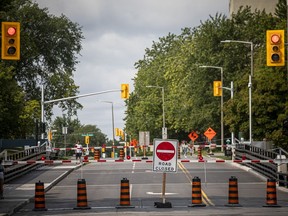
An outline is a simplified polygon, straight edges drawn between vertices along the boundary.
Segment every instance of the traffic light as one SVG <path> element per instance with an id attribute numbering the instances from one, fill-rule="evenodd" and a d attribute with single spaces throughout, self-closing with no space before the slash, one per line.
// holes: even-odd
<path id="1" fill-rule="evenodd" d="M 20 58 L 20 23 L 18 22 L 2 22 L 2 42 L 1 55 L 3 60 L 19 60 Z"/>
<path id="2" fill-rule="evenodd" d="M 119 129 L 119 135 L 123 140 L 125 138 L 124 133 L 125 132 L 121 129 Z"/>
<path id="3" fill-rule="evenodd" d="M 285 64 L 285 49 L 284 34 L 284 30 L 267 30 L 266 33 L 266 56 L 267 66 L 284 66 Z"/>
<path id="4" fill-rule="evenodd" d="M 125 99 L 129 98 L 129 84 L 121 84 L 121 98 Z"/>
<path id="5" fill-rule="evenodd" d="M 51 130 L 49 130 L 48 133 L 48 139 L 51 143 L 53 135 Z"/>
<path id="6" fill-rule="evenodd" d="M 213 84 L 213 95 L 216 96 L 222 96 L 222 82 L 220 81 L 214 81 Z"/>
<path id="7" fill-rule="evenodd" d="M 115 128 L 115 130 L 116 136 L 120 136 L 120 132 L 119 128 Z"/>
<path id="8" fill-rule="evenodd" d="M 87 146 L 90 142 L 90 137 L 89 136 L 85 136 L 85 144 L 87 144 Z"/>

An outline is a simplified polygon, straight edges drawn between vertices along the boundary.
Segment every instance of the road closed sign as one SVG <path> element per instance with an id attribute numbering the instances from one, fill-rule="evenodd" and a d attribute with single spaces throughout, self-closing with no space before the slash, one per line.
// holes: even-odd
<path id="1" fill-rule="evenodd" d="M 156 172 L 177 172 L 177 154 L 178 140 L 162 140 L 154 139 L 153 163 L 153 171 Z"/>

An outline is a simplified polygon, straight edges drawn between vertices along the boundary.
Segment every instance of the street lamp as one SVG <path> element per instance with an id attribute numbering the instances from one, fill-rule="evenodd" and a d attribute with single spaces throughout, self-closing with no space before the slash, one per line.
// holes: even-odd
<path id="1" fill-rule="evenodd" d="M 251 50 L 251 70 L 250 72 L 248 85 L 249 91 L 249 140 L 250 146 L 252 143 L 252 79 L 254 71 L 253 57 L 254 53 L 253 46 L 253 42 L 244 41 L 232 40 L 223 40 L 225 41 L 221 41 L 221 43 L 235 43 L 250 44 Z"/>
<path id="2" fill-rule="evenodd" d="M 156 86 L 152 86 L 150 85 L 145 87 L 150 88 L 158 88 L 162 89 L 162 105 L 163 121 L 162 135 L 162 139 L 167 139 L 167 128 L 165 126 L 165 109 L 164 94 L 164 87 Z"/>
<path id="3" fill-rule="evenodd" d="M 221 73 L 221 84 L 222 82 L 221 86 L 222 90 L 221 99 L 221 148 L 223 148 L 224 144 L 224 122 L 223 107 L 223 67 L 211 66 L 209 66 L 203 65 L 198 67 L 203 68 L 209 68 L 220 69 Z"/>
<path id="4" fill-rule="evenodd" d="M 107 101 L 97 100 L 98 102 L 109 103 L 111 104 L 112 112 L 112 137 L 113 135 L 112 142 L 112 147 L 113 145 L 112 149 L 113 153 L 113 157 L 115 157 L 115 147 L 114 149 L 115 141 L 115 133 L 114 118 L 114 106 L 112 101 Z"/>

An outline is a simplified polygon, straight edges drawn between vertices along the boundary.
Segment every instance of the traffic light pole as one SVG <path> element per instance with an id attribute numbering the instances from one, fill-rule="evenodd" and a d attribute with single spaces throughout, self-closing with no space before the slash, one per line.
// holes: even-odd
<path id="1" fill-rule="evenodd" d="M 251 48 L 251 68 L 250 72 L 248 85 L 249 91 L 249 140 L 250 146 L 252 143 L 252 109 L 252 79 L 254 72 L 254 64 L 253 57 L 254 55 L 253 42 L 244 41 L 232 40 L 225 40 L 220 42 L 225 43 L 236 43 L 249 44 Z"/>
<path id="2" fill-rule="evenodd" d="M 221 121 L 220 119 L 221 123 L 221 151 L 223 151 L 224 145 L 224 121 L 223 104 L 223 92 L 222 90 L 221 97 Z M 220 69 L 221 77 L 221 88 L 223 88 L 223 67 L 213 66 L 202 65 L 198 67 L 203 68 L 209 68 Z"/>
<path id="3" fill-rule="evenodd" d="M 103 94 L 113 92 L 118 92 L 122 90 L 116 89 L 109 90 L 97 92 L 85 94 L 74 96 L 63 98 L 57 99 L 46 101 L 44 101 L 44 86 L 42 83 L 41 88 L 41 122 L 44 123 L 44 105 L 50 103 L 62 101 L 73 99 L 77 99 L 78 98 L 91 96 Z M 44 139 L 44 133 L 41 133 L 41 138 Z"/>

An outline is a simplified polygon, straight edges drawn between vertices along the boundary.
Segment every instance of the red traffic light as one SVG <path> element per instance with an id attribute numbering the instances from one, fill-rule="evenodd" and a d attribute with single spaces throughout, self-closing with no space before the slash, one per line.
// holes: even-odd
<path id="1" fill-rule="evenodd" d="M 7 34 L 10 36 L 14 36 L 16 33 L 16 28 L 12 27 L 9 27 L 7 30 Z"/>
<path id="2" fill-rule="evenodd" d="M 271 42 L 275 44 L 278 44 L 280 42 L 280 38 L 281 38 L 279 34 L 273 34 L 271 37 Z"/>
<path id="3" fill-rule="evenodd" d="M 285 48 L 284 43 L 285 45 L 284 38 L 284 30 L 267 30 L 266 33 L 266 58 L 267 66 L 284 66 L 285 64 Z"/>
<path id="4" fill-rule="evenodd" d="M 1 27 L 2 25 L 2 39 L 1 46 L 2 44 L 1 51 L 1 55 L 2 59 L 7 60 L 19 60 L 20 58 L 20 23 L 18 22 L 2 22 Z"/>

